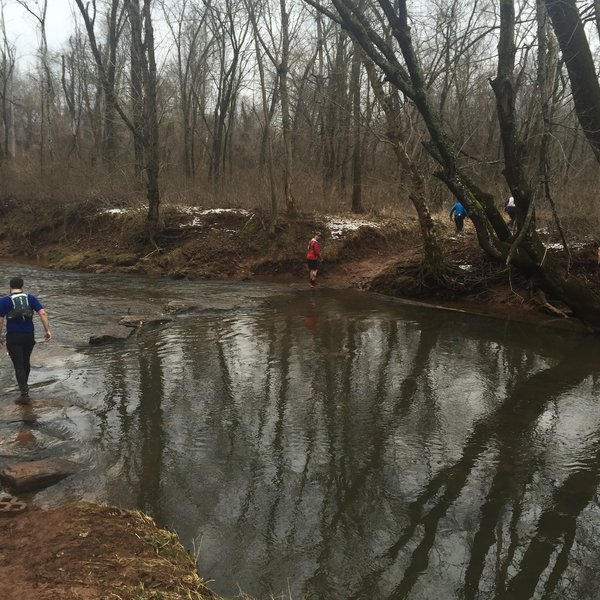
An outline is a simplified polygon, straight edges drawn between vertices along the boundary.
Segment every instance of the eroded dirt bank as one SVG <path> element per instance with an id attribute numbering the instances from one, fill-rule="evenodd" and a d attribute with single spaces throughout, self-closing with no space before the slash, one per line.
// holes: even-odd
<path id="1" fill-rule="evenodd" d="M 174 534 L 158 528 L 150 518 L 139 513 L 80 502 L 45 511 L 32 508 L 16 516 L 0 518 L 0 598 L 7 600 L 78 600 L 91 599 L 122 600 L 179 599 L 198 600 L 216 598 L 197 575 L 193 558 L 185 551 Z"/>
<path id="2" fill-rule="evenodd" d="M 322 247 L 325 258 L 319 277 L 321 284 L 339 287 L 352 287 L 474 313 L 534 321 L 583 330 L 565 306 L 543 294 L 517 272 L 488 259 L 479 247 L 472 224 L 467 220 L 463 235 L 457 237 L 444 214 L 437 219 L 437 228 L 445 259 L 451 270 L 451 286 L 425 284 L 418 278 L 422 249 L 416 218 L 389 219 L 349 216 L 314 215 L 282 220 L 274 232 L 268 232 L 267 220 L 260 212 L 237 209 L 203 209 L 192 207 L 170 207 L 163 210 L 164 228 L 151 244 L 147 240 L 143 211 L 110 209 L 81 216 L 81 212 L 60 213 L 39 221 L 29 211 L 0 206 L 0 252 L 5 259 L 28 260 L 45 266 L 94 272 L 136 273 L 173 278 L 239 280 L 249 279 L 288 282 L 304 282 L 307 277 L 304 255 L 307 242 L 315 230 L 323 231 Z M 585 276 L 590 285 L 600 289 L 600 275 L 597 259 L 597 243 L 589 240 L 575 245 L 571 250 L 571 272 Z M 563 252 L 558 245 L 549 245 L 549 252 Z"/>

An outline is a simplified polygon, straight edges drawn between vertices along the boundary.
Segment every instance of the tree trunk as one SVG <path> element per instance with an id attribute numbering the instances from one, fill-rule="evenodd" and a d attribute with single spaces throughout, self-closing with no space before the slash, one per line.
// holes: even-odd
<path id="1" fill-rule="evenodd" d="M 359 46 L 354 43 L 350 82 L 350 90 L 352 105 L 352 114 L 353 116 L 352 127 L 352 203 L 351 208 L 353 213 L 360 213 L 364 212 L 362 200 L 362 158 L 361 113 L 361 101 L 360 74 L 361 60 Z"/>
<path id="2" fill-rule="evenodd" d="M 134 131 L 133 140 L 134 157 L 133 168 L 135 180 L 139 186 L 144 186 L 144 166 L 146 161 L 145 152 L 144 111 L 144 106 L 146 99 L 144 95 L 144 71 L 146 67 L 145 62 L 143 37 L 142 28 L 142 19 L 139 0 L 127 0 L 131 36 L 130 55 L 131 106 L 131 120 Z"/>
<path id="3" fill-rule="evenodd" d="M 393 97 L 385 93 L 383 86 L 377 75 L 375 68 L 371 60 L 364 55 L 363 61 L 373 92 L 380 103 L 385 114 L 387 127 L 387 136 L 391 143 L 397 160 L 398 167 L 398 177 L 400 181 L 402 170 L 410 175 L 410 181 L 411 185 L 409 197 L 417 213 L 419 225 L 424 247 L 424 261 L 433 273 L 437 272 L 443 263 L 443 254 L 437 238 L 433 221 L 426 200 L 425 182 L 423 177 L 414 161 L 411 161 L 401 141 L 401 116 L 399 110 L 399 103 L 394 101 Z M 400 193 L 400 185 L 398 189 Z"/>
<path id="4" fill-rule="evenodd" d="M 559 42 L 570 80 L 574 104 L 581 127 L 592 148 L 596 158 L 600 163 L 600 87 L 592 55 L 575 0 L 546 0 L 546 6 Z"/>
<path id="5" fill-rule="evenodd" d="M 281 97 L 282 123 L 282 130 L 284 145 L 284 195 L 287 215 L 292 217 L 297 214 L 293 192 L 293 164 L 290 107 L 288 84 L 289 56 L 290 43 L 289 24 L 289 15 L 286 4 L 286 0 L 280 0 L 282 36 L 281 41 L 282 45 L 281 58 L 278 71 L 279 77 Z"/>
<path id="6" fill-rule="evenodd" d="M 147 181 L 148 221 L 149 232 L 151 237 L 159 230 L 159 207 L 160 203 L 159 180 L 159 170 L 160 166 L 159 153 L 159 140 L 157 98 L 157 73 L 154 46 L 154 33 L 151 15 L 151 8 L 152 0 L 144 0 L 143 9 L 144 34 L 144 48 L 146 55 L 146 67 L 143 72 L 144 96 L 144 129 L 146 134 L 144 147 L 145 153 L 145 169 Z"/>

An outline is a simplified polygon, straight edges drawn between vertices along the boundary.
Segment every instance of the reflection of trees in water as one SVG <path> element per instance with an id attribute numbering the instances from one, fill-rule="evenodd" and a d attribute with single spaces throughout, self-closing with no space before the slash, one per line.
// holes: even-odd
<path id="1" fill-rule="evenodd" d="M 100 449 L 105 449 L 110 442 L 110 451 L 109 458 L 115 463 L 120 462 L 124 465 L 119 476 L 132 488 L 136 488 L 138 481 L 137 475 L 133 474 L 129 464 L 129 458 L 135 456 L 136 448 L 140 447 L 138 436 L 133 435 L 135 431 L 134 424 L 135 416 L 128 411 L 129 399 L 128 386 L 134 376 L 137 380 L 137 373 L 133 374 L 120 352 L 116 351 L 109 354 L 108 359 L 104 367 L 104 376 L 103 387 L 105 391 L 103 405 L 96 413 L 98 420 L 98 437 Z"/>
<path id="2" fill-rule="evenodd" d="M 420 538 L 401 580 L 389 597 L 405 599 L 428 564 L 428 556 L 434 546 L 437 528 L 441 519 L 463 491 L 478 458 L 493 442 L 497 450 L 496 471 L 481 510 L 480 522 L 471 546 L 469 561 L 465 575 L 465 598 L 474 598 L 478 596 L 485 561 L 492 544 L 496 541 L 502 513 L 510 499 L 514 504 L 513 509 L 516 516 L 520 515 L 519 496 L 531 476 L 534 465 L 526 460 L 532 429 L 549 401 L 574 388 L 590 373 L 590 365 L 575 356 L 571 355 L 556 365 L 517 382 L 503 403 L 490 415 L 476 423 L 464 447 L 461 459 L 437 473 L 410 507 L 411 520 L 398 539 L 383 552 L 377 560 L 378 566 L 364 577 L 362 585 L 353 598 L 360 598 L 382 578 L 385 571 L 394 564 L 402 550 Z M 497 590 L 504 590 L 508 564 L 513 561 L 518 519 L 511 523 L 509 551 L 504 565 L 499 570 L 503 576 L 496 579 Z M 522 568 L 507 589 L 537 584 L 537 579 L 530 579 Z M 513 468 L 518 462 L 527 466 L 518 475 Z M 509 597 L 530 598 L 529 594 Z M 598 469 L 598 461 L 594 460 L 594 470 Z M 579 510 L 587 505 L 585 500 Z"/>
<path id="3" fill-rule="evenodd" d="M 137 408 L 137 412 L 141 441 L 141 446 L 139 460 L 139 485 L 137 505 L 140 509 L 154 516 L 157 521 L 162 522 L 162 506 L 163 496 L 161 492 L 162 469 L 165 432 L 162 408 L 163 392 L 163 362 L 159 353 L 159 347 L 155 340 L 151 339 L 144 343 L 139 353 L 139 372 L 140 376 L 139 389 L 140 402 Z"/>
<path id="4" fill-rule="evenodd" d="M 539 466 L 533 454 L 534 433 L 540 418 L 595 370 L 574 352 L 549 366 L 535 353 L 488 340 L 464 338 L 451 349 L 440 326 L 424 327 L 392 319 L 342 318 L 321 315 L 314 335 L 306 329 L 302 315 L 285 312 L 274 317 L 234 317 L 197 325 L 181 333 L 182 390 L 165 411 L 159 399 L 138 408 L 138 424 L 126 418 L 121 380 L 125 375 L 117 364 L 104 412 L 123 411 L 122 426 L 138 430 L 128 437 L 141 440 L 140 500 L 156 512 L 161 494 L 161 456 L 165 449 L 164 415 L 178 424 L 170 434 L 174 448 L 195 448 L 194 437 L 203 437 L 202 453 L 181 450 L 169 478 L 186 484 L 193 513 L 187 521 L 196 531 L 209 522 L 221 531 L 221 560 L 261 578 L 265 588 L 277 589 L 286 568 L 297 568 L 304 594 L 331 597 L 409 598 L 429 568 L 433 552 L 443 561 L 453 549 L 439 529 L 443 519 L 473 536 L 450 577 L 463 577 L 461 597 L 476 598 L 483 594 L 527 599 L 542 579 L 548 599 L 559 590 L 575 537 L 577 519 L 596 491 L 600 458 L 594 447 L 591 457 L 557 487 L 550 507 L 535 499 L 541 513 L 529 542 L 522 523 L 531 517 L 530 495 Z M 456 447 L 457 434 L 443 431 L 448 410 L 438 372 L 452 363 L 443 352 L 453 352 L 453 361 L 468 365 L 469 357 L 479 355 L 482 413 L 465 426 L 460 455 L 445 466 L 436 465 L 427 440 L 435 435 L 448 453 Z M 140 360 L 140 396 L 161 388 L 162 358 L 148 346 Z M 478 504 L 475 524 L 466 523 L 451 509 L 472 492 Z M 410 460 L 420 462 L 420 475 L 405 483 L 405 468 Z M 412 426 L 419 431 L 411 447 L 397 446 Z M 190 483 L 191 473 L 201 472 L 200 481 Z"/>

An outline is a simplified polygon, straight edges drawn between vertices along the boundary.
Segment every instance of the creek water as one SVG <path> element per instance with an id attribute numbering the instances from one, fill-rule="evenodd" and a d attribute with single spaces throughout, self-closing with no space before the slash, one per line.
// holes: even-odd
<path id="1" fill-rule="evenodd" d="M 146 510 L 162 526 L 176 530 L 185 546 L 198 557 L 198 570 L 216 592 L 233 597 L 240 589 L 256 598 L 372 599 L 597 598 L 600 516 L 597 489 L 600 479 L 599 341 L 594 337 L 410 305 L 349 290 L 304 290 L 282 285 L 173 281 L 121 275 L 91 275 L 18 266 L 29 291 L 39 296 L 50 314 L 55 340 L 35 346 L 31 379 L 33 399 L 55 398 L 59 407 L 41 410 L 32 424 L 43 443 L 30 457 L 62 456 L 85 464 L 85 470 L 33 496 L 33 503 L 48 507 L 75 498 Z M 157 314 L 172 300 L 198 306 L 196 311 L 173 316 L 173 321 L 115 344 L 91 347 L 88 338 L 124 314 Z M 7 356 L 0 369 L 1 404 L 10 404 L 16 392 Z M 25 424 L 8 419 L 0 423 L 1 437 L 6 441 Z M 16 272 L 14 266 L 0 265 L 6 281 Z M 0 448 L 2 463 L 15 459 Z"/>

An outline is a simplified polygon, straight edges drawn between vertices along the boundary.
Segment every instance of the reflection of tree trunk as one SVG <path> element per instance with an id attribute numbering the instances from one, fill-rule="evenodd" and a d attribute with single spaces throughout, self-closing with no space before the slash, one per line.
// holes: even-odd
<path id="1" fill-rule="evenodd" d="M 521 560 L 518 572 L 509 583 L 505 597 L 510 598 L 531 598 L 543 573 L 547 569 L 552 557 L 561 549 L 556 558 L 554 568 L 545 587 L 546 597 L 552 597 L 553 589 L 569 565 L 568 554 L 574 542 L 577 525 L 577 521 L 586 507 L 593 501 L 600 483 L 600 444 L 596 443 L 586 464 L 571 473 L 553 495 L 552 505 L 543 512 L 538 520 L 536 532 Z"/>
<path id="2" fill-rule="evenodd" d="M 161 404 L 164 391 L 162 383 L 163 379 L 163 368 L 157 346 L 152 343 L 139 348 L 140 370 L 140 391 L 139 422 L 141 438 L 138 507 L 152 515 L 157 521 L 162 522 L 162 514 L 161 471 L 164 447 L 164 427 Z"/>
<path id="3" fill-rule="evenodd" d="M 291 319 L 287 318 L 284 323 L 285 328 L 283 332 L 277 331 L 276 335 L 281 344 L 277 349 L 276 356 L 279 362 L 278 377 L 272 380 L 277 384 L 277 388 L 268 392 L 276 397 L 275 403 L 274 428 L 271 447 L 274 472 L 272 480 L 273 492 L 273 498 L 268 511 L 266 538 L 265 542 L 267 555 L 271 561 L 277 556 L 279 550 L 277 521 L 279 504 L 285 497 L 285 487 L 284 483 L 286 468 L 285 436 L 286 416 L 289 401 L 291 400 L 289 390 L 290 366 L 290 360 L 292 344 L 291 331 L 292 324 Z"/>
<path id="4" fill-rule="evenodd" d="M 424 490 L 410 506 L 410 522 L 395 543 L 381 553 L 380 565 L 364 577 L 360 591 L 351 597 L 355 599 L 364 597 L 365 590 L 370 590 L 386 569 L 396 561 L 398 555 L 414 538 L 418 531 L 423 530 L 423 538 L 412 553 L 412 558 L 401 582 L 390 597 L 406 597 L 428 563 L 428 557 L 434 543 L 438 524 L 449 508 L 462 492 L 479 456 L 487 450 L 490 441 L 505 431 L 513 440 L 515 436 L 524 441 L 531 439 L 530 430 L 536 423 L 545 408 L 550 401 L 571 390 L 593 371 L 594 366 L 571 354 L 553 367 L 537 373 L 517 385 L 503 403 L 493 412 L 476 423 L 464 447 L 461 459 L 438 472 L 429 482 Z M 481 558 L 476 557 L 470 560 L 474 563 Z M 474 585 L 471 573 L 470 587 Z M 504 463 L 500 463 L 497 468 L 501 469 Z M 479 547 L 478 552 L 484 551 Z"/>
<path id="5" fill-rule="evenodd" d="M 393 363 L 394 352 L 397 348 L 399 336 L 395 322 L 386 336 L 386 351 L 380 365 L 377 381 L 372 423 L 378 434 L 367 438 L 369 441 L 368 456 L 363 463 L 337 464 L 334 459 L 338 456 L 357 456 L 356 452 L 352 452 L 348 441 L 340 451 L 334 443 L 340 439 L 343 444 L 353 427 L 352 406 L 343 406 L 343 415 L 339 415 L 327 404 L 328 421 L 330 428 L 331 447 L 328 454 L 332 457 L 330 481 L 338 487 L 327 494 L 328 499 L 333 493 L 337 500 L 334 511 L 330 514 L 331 509 L 324 505 L 322 512 L 322 539 L 332 541 L 332 534 L 347 514 L 348 508 L 357 496 L 359 491 L 369 487 L 367 482 L 370 476 L 381 468 L 389 438 L 379 433 L 379 427 L 386 414 L 381 410 L 390 367 Z M 394 419 L 401 419 L 410 409 L 417 385 L 430 365 L 430 356 L 438 336 L 438 330 L 430 329 L 421 333 L 410 373 L 404 379 L 393 411 Z M 344 346 L 351 352 L 345 363 L 347 367 L 342 380 L 341 397 L 351 399 L 356 383 L 352 377 L 360 377 L 352 366 L 360 350 L 356 342 L 362 332 L 353 329 L 348 331 L 348 340 Z M 327 571 L 325 567 L 330 559 L 333 549 L 330 545 L 323 544 L 319 551 L 319 563 L 324 567 L 310 580 L 313 584 L 320 578 L 326 576 Z M 334 386 L 335 365 L 329 366 L 329 360 L 325 368 L 328 386 Z M 354 597 L 358 599 L 368 597 L 373 588 L 363 588 Z M 332 399 L 340 393 L 332 389 L 326 396 Z M 386 429 L 388 435 L 392 436 L 396 431 L 392 426 Z M 325 335 L 326 338 L 335 338 Z"/>

